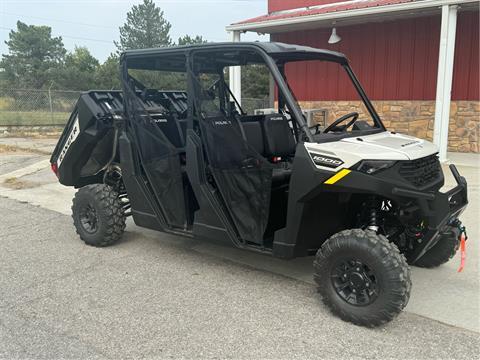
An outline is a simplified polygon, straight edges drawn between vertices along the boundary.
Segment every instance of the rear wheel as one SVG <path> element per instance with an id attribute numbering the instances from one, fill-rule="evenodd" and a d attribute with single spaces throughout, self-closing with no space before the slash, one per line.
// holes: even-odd
<path id="1" fill-rule="evenodd" d="M 448 230 L 443 232 L 439 235 L 440 237 L 436 244 L 424 254 L 421 258 L 416 261 L 413 265 L 420 267 L 428 268 L 432 268 L 437 267 L 447 262 L 454 257 L 459 248 L 460 244 L 457 232 L 452 228 L 448 228 Z"/>
<path id="2" fill-rule="evenodd" d="M 315 280 L 319 286 L 319 291 L 325 304 L 339 317 L 354 324 L 371 327 L 378 326 L 391 320 L 401 312 L 408 302 L 411 288 L 410 271 L 405 259 L 396 246 L 388 241 L 384 236 L 359 229 L 341 231 L 329 238 L 318 251 L 314 262 Z"/>
<path id="3" fill-rule="evenodd" d="M 125 228 L 125 218 L 124 211 L 117 192 L 110 186 L 103 184 L 93 184 L 80 188 L 73 199 L 72 212 L 73 221 L 77 232 L 81 239 L 88 245 L 99 247 L 103 247 L 111 245 L 117 242 L 121 237 Z"/>

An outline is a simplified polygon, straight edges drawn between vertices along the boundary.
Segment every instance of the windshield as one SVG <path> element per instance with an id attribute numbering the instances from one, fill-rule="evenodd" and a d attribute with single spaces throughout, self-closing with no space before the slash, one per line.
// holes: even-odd
<path id="1" fill-rule="evenodd" d="M 289 88 L 303 114 L 308 126 L 314 134 L 322 134 L 326 132 L 333 134 L 344 134 L 355 133 L 360 131 L 368 133 L 377 131 L 383 127 L 373 107 L 361 89 L 355 86 L 356 79 L 348 66 L 333 62 L 317 60 L 287 62 L 279 66 L 279 70 L 283 73 Z M 277 94 L 277 97 L 281 103 L 281 94 Z"/>

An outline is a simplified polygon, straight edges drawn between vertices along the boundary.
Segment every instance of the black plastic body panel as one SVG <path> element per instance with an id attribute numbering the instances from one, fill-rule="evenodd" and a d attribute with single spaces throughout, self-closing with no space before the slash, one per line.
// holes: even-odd
<path id="1" fill-rule="evenodd" d="M 328 229 L 334 222 L 316 219 L 312 219 L 310 215 L 317 212 L 312 212 L 314 205 L 321 211 L 322 207 L 325 211 L 324 216 L 332 213 L 333 206 L 309 201 L 309 199 L 315 197 L 320 189 L 319 185 L 331 176 L 332 172 L 324 171 L 317 169 L 304 146 L 297 146 L 289 188 L 288 206 L 286 227 L 277 231 L 275 234 L 273 248 L 273 255 L 277 257 L 288 258 L 308 255 L 308 247 L 306 244 L 310 242 L 317 242 L 318 239 L 325 238 L 329 233 Z"/>

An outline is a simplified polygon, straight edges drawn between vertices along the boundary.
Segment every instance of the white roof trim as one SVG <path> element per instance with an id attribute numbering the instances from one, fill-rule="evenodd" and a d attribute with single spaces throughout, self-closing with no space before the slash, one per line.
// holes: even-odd
<path id="1" fill-rule="evenodd" d="M 309 15 L 287 18 L 249 23 L 233 24 L 226 27 L 226 31 L 243 31 L 241 32 L 252 31 L 261 32 L 261 30 L 267 28 L 280 27 L 288 25 L 311 23 L 329 20 L 335 20 L 345 18 L 350 18 L 360 16 L 390 13 L 401 11 L 412 11 L 430 8 L 439 8 L 444 5 L 458 5 L 470 3 L 478 3 L 478 0 L 423 0 L 411 2 L 387 5 L 340 11 L 329 13 Z"/>

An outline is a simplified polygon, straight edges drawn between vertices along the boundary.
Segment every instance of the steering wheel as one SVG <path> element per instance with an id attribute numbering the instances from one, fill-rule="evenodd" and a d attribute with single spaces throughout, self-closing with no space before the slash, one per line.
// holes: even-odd
<path id="1" fill-rule="evenodd" d="M 324 133 L 327 133 L 333 130 L 334 131 L 339 131 L 344 132 L 356 122 L 359 116 L 360 115 L 356 112 L 352 112 L 343 116 L 336 120 L 331 124 L 324 130 Z M 349 118 L 353 118 L 346 125 L 338 126 L 341 123 L 349 119 Z"/>

